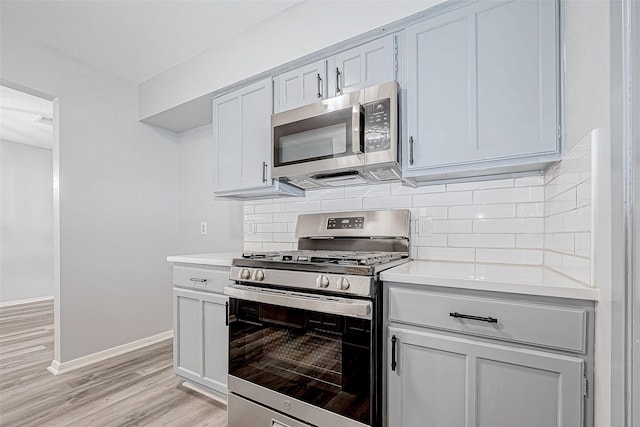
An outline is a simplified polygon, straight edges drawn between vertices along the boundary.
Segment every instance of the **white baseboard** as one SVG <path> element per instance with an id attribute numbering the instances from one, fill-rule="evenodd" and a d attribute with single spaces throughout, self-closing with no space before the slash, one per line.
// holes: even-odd
<path id="1" fill-rule="evenodd" d="M 109 349 L 85 356 L 66 362 L 60 363 L 54 359 L 47 370 L 53 374 L 58 375 L 92 364 L 142 348 L 173 337 L 173 329 L 159 334 Z"/>
<path id="2" fill-rule="evenodd" d="M 180 384 L 186 388 L 187 388 L 197 392 L 206 396 L 226 406 L 228 403 L 226 398 L 224 397 L 197 385 L 187 381 Z"/>
<path id="3" fill-rule="evenodd" d="M 54 296 L 46 296 L 42 297 L 39 297 L 27 299 L 8 301 L 4 302 L 0 302 L 0 307 L 6 307 L 10 306 L 26 304 L 45 301 L 52 300 L 54 299 Z"/>

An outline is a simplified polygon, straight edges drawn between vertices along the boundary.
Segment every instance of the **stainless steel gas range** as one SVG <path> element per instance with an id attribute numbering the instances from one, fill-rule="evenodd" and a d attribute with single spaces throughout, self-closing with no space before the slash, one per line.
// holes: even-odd
<path id="1" fill-rule="evenodd" d="M 330 213 L 299 215 L 296 228 L 299 251 L 252 253 L 233 260 L 230 279 L 236 282 L 224 289 L 229 298 L 229 328 L 228 427 L 357 427 L 382 425 L 382 335 L 382 295 L 379 272 L 409 261 L 409 210 L 387 210 Z"/>

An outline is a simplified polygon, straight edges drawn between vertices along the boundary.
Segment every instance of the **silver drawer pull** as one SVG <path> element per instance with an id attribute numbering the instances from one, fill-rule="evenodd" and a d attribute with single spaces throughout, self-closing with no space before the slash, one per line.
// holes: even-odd
<path id="1" fill-rule="evenodd" d="M 201 278 L 190 278 L 189 280 L 193 282 L 206 283 L 208 280 L 209 279 Z"/>

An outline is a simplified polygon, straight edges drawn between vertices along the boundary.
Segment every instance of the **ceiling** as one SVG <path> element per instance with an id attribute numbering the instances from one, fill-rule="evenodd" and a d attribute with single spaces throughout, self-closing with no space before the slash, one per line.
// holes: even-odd
<path id="1" fill-rule="evenodd" d="M 53 140 L 53 128 L 51 122 L 40 120 L 36 120 L 39 116 L 52 117 L 53 105 L 51 101 L 40 98 L 2 86 L 0 86 L 0 140 L 26 144 L 51 149 Z"/>
<path id="2" fill-rule="evenodd" d="M 68 55 L 134 84 L 139 84 L 223 41 L 301 1 L 297 0 L 168 0 L 101 0 L 69 1 L 51 0 L 45 1 L 1 0 L 0 5 L 2 36 L 25 37 L 48 45 Z"/>

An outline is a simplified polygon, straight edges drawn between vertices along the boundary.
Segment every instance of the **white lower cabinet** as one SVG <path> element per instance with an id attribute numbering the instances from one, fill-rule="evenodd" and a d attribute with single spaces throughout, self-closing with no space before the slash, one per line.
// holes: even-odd
<path id="1" fill-rule="evenodd" d="M 528 326 L 519 328 L 509 309 L 509 299 L 499 298 L 497 303 L 489 297 L 460 294 L 448 295 L 444 292 L 429 292 L 391 287 L 389 291 L 386 368 L 387 392 L 387 427 L 580 427 L 593 425 L 593 401 L 587 394 L 587 380 L 592 379 L 592 339 L 589 334 L 592 330 L 593 305 L 574 302 L 565 307 L 554 302 L 513 300 L 514 304 L 538 311 L 540 323 L 533 316 Z M 568 314 L 582 313 L 584 321 L 570 325 L 559 325 L 555 328 L 568 337 L 575 335 L 582 338 L 586 345 L 581 351 L 520 344 L 525 340 L 514 331 L 513 336 L 503 334 L 500 339 L 489 339 L 493 330 L 499 335 L 502 330 L 527 332 L 527 328 L 548 327 L 543 316 L 555 310 Z M 466 312 L 443 312 L 442 321 L 433 322 L 439 307 L 420 304 L 430 297 L 440 305 L 445 295 L 454 305 L 457 298 Z M 425 320 L 416 317 L 413 305 L 421 305 Z M 413 294 L 413 300 L 405 299 L 406 294 Z M 486 333 L 477 332 L 484 327 Z"/>
<path id="2" fill-rule="evenodd" d="M 227 382 L 228 360 L 227 346 L 228 332 L 227 322 L 228 298 L 224 295 L 187 289 L 174 288 L 173 293 L 174 315 L 174 369 L 177 375 L 207 388 L 218 393 L 223 397 L 227 395 Z"/>

